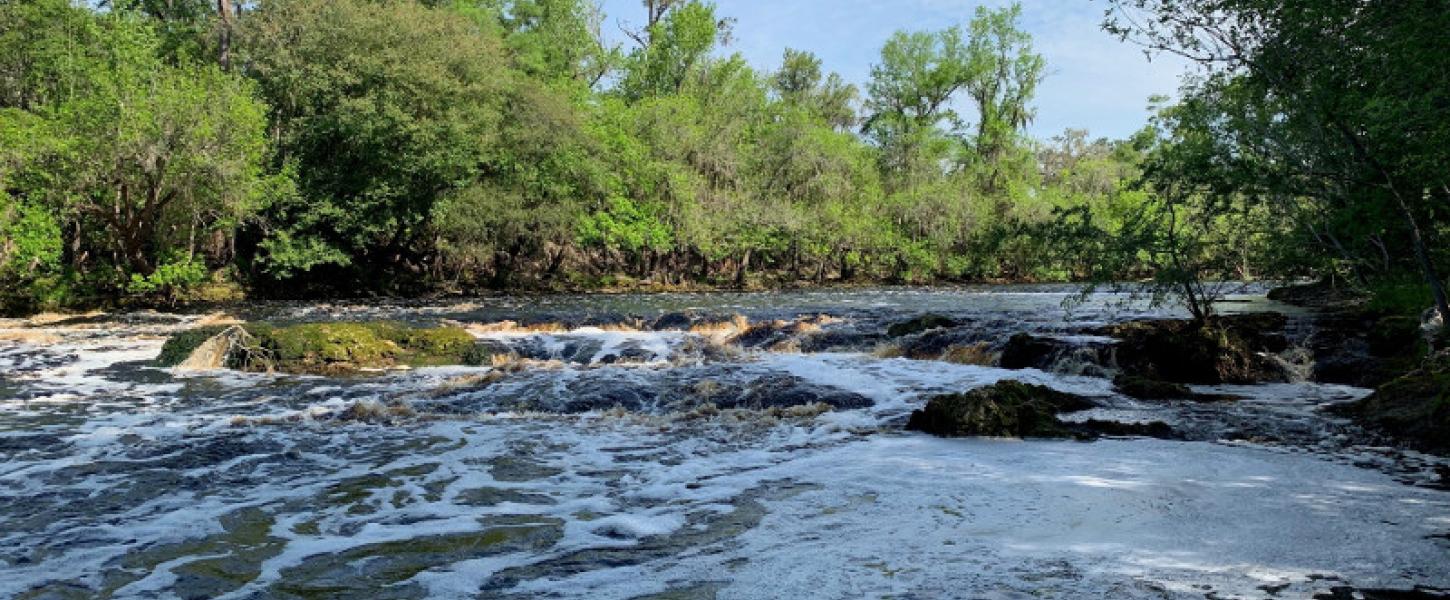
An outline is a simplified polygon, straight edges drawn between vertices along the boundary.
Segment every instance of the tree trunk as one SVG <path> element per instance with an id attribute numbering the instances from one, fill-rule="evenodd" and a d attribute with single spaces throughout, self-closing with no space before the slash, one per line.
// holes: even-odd
<path id="1" fill-rule="evenodd" d="M 219 64 L 223 70 L 229 70 L 231 61 L 230 55 L 232 31 L 232 22 L 233 8 L 231 0 L 217 0 L 217 9 L 219 18 L 218 53 Z"/>
<path id="2" fill-rule="evenodd" d="M 1350 144 L 1358 157 L 1376 170 L 1384 180 L 1386 187 L 1395 199 L 1402 215 L 1406 220 L 1417 259 L 1434 298 L 1435 308 L 1442 320 L 1442 328 L 1450 328 L 1450 300 L 1447 296 L 1443 281 L 1439 276 L 1427 249 L 1423 233 L 1413 209 L 1400 191 L 1395 179 L 1387 168 L 1373 156 L 1352 130 L 1341 122 L 1335 120 L 1334 125 Z M 1430 201 L 1430 189 L 1424 189 L 1425 199 Z"/>
<path id="3" fill-rule="evenodd" d="M 1395 193 L 1400 209 L 1408 224 L 1417 260 L 1419 262 L 1434 299 L 1436 312 L 1441 316 L 1441 328 L 1450 327 L 1450 298 L 1448 298 L 1444 284 L 1437 271 L 1430 256 L 1421 228 L 1413 211 L 1404 200 L 1400 194 Z M 1429 191 L 1425 191 L 1428 200 Z"/>
<path id="4" fill-rule="evenodd" d="M 735 285 L 741 288 L 745 287 L 747 277 L 752 254 L 752 250 L 746 250 L 737 266 L 736 272 Z"/>

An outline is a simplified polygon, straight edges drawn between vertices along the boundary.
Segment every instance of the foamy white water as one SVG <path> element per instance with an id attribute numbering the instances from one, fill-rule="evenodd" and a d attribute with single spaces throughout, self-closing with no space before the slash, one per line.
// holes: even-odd
<path id="1" fill-rule="evenodd" d="M 1247 398 L 1231 405 L 1145 404 L 1115 395 L 1106 379 L 872 356 L 873 337 L 818 352 L 740 348 L 710 351 L 706 333 L 605 330 L 591 323 L 553 332 L 480 332 L 480 337 L 537 357 L 486 387 L 464 382 L 491 369 L 448 367 L 361 378 L 280 377 L 222 372 L 185 375 L 147 366 L 165 335 L 186 322 L 158 319 L 23 328 L 52 338 L 0 342 L 0 597 L 235 598 L 635 598 L 668 593 L 687 598 L 1265 598 L 1305 598 L 1337 588 L 1450 587 L 1450 493 L 1432 485 L 1444 459 L 1360 444 L 1353 426 L 1318 413 L 1319 405 L 1359 398 L 1365 390 L 1305 383 L 1204 388 Z M 1194 441 L 1114 439 L 1089 442 L 940 439 L 899 431 L 905 416 L 933 394 L 963 390 L 1012 378 L 1092 397 L 1104 405 L 1080 417 L 1168 421 Z M 923 306 L 955 307 L 1009 336 L 1017 329 L 1065 330 L 1061 313 L 1047 313 L 1063 293 L 1035 291 L 1029 316 L 1001 308 L 1002 294 L 849 292 L 837 296 L 678 298 L 668 307 L 739 311 L 758 319 L 823 313 L 840 315 L 824 332 L 868 331 Z M 597 314 L 599 307 L 561 303 L 543 308 L 491 304 L 394 309 L 382 316 L 488 322 L 507 316 Z M 726 408 L 784 396 L 825 399 L 846 407 L 830 411 L 701 410 L 702 401 Z M 413 415 L 362 423 L 335 418 L 358 404 L 409 408 Z M 378 316 L 381 309 L 362 307 L 283 309 L 292 317 Z M 1099 310 L 1079 317 L 1086 322 L 1124 318 Z M 608 310 L 628 310 L 628 299 L 615 299 Z"/>

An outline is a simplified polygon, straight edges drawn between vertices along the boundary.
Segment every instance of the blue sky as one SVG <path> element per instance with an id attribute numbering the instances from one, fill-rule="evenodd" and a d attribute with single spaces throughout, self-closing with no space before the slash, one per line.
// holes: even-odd
<path id="1" fill-rule="evenodd" d="M 1106 3 L 1102 0 L 1023 0 L 1023 26 L 1033 34 L 1038 52 L 1046 58 L 1049 71 L 1036 99 L 1037 117 L 1029 132 L 1044 139 L 1069 127 L 1088 129 L 1094 136 L 1125 137 L 1146 123 L 1148 96 L 1175 92 L 1179 75 L 1188 67 L 1171 56 L 1156 56 L 1150 62 L 1137 47 L 1120 42 L 1099 29 Z M 751 64 L 763 70 L 775 69 L 786 46 L 811 51 L 822 59 L 826 69 L 841 73 L 849 82 L 864 84 L 885 40 L 896 30 L 934 30 L 968 22 L 977 5 L 1002 6 L 1010 2 L 1003 0 L 715 0 L 721 13 L 738 19 L 734 43 L 726 51 L 741 53 Z M 640 0 L 601 0 L 606 17 L 605 37 L 623 43 L 618 23 L 640 25 L 644 12 Z"/>

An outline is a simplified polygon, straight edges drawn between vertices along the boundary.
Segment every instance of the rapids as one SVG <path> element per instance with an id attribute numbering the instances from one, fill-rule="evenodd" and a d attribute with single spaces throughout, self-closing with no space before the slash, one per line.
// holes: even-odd
<path id="1" fill-rule="evenodd" d="M 1195 386 L 1195 391 L 1244 397 L 1232 403 L 1140 402 L 1115 394 L 1099 352 L 1070 353 L 1046 370 L 1020 370 L 895 357 L 887 326 L 929 312 L 954 318 L 953 341 L 994 347 L 1018 331 L 1053 337 L 1087 348 L 1112 344 L 1081 331 L 1115 321 L 1175 314 L 1102 293 L 1064 309 L 1069 287 L 1003 287 L 480 299 L 467 302 L 394 304 L 273 304 L 245 307 L 237 317 L 283 321 L 379 318 L 462 325 L 504 357 L 487 367 L 441 367 L 332 378 L 161 369 L 150 365 L 167 334 L 196 325 L 201 316 L 146 313 L 0 323 L 0 598 L 1169 598 L 1350 598 L 1360 590 L 1421 588 L 1425 598 L 1450 585 L 1450 462 L 1394 448 L 1317 408 L 1362 397 L 1368 390 L 1303 382 L 1247 386 Z M 959 391 L 1012 378 L 1092 397 L 1103 407 L 1069 417 L 1168 422 L 1185 440 L 1114 438 L 1091 442 L 937 438 L 901 431 L 907 415 L 933 394 Z M 1224 306 L 1229 311 L 1277 310 L 1291 315 L 1291 337 L 1312 327 L 1309 316 L 1247 290 Z"/>

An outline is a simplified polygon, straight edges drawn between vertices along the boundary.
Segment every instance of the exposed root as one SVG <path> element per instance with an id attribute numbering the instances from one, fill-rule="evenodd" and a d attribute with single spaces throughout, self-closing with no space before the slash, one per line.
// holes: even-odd
<path id="1" fill-rule="evenodd" d="M 240 325 L 232 325 L 204 342 L 179 364 L 174 368 L 184 371 L 214 370 L 229 367 L 235 367 L 250 371 L 273 372 L 275 368 L 275 361 L 271 354 L 258 343 L 257 338 Z"/>

